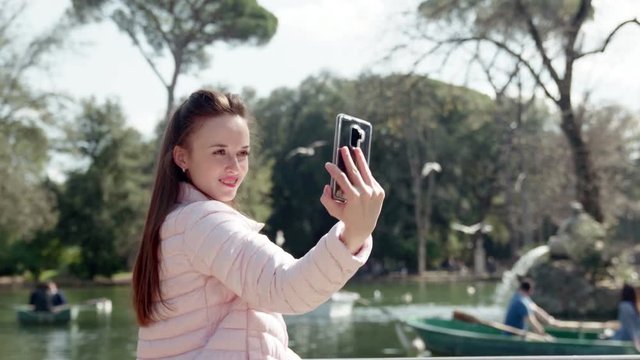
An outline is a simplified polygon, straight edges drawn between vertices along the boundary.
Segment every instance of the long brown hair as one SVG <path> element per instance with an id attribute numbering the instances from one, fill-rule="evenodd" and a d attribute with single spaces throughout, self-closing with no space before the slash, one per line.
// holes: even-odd
<path id="1" fill-rule="evenodd" d="M 246 106 L 238 95 L 224 94 L 216 91 L 200 90 L 191 94 L 174 112 L 165 129 L 159 155 L 157 161 L 155 180 L 142 238 L 133 271 L 133 303 L 139 325 L 146 326 L 158 319 L 156 304 L 160 303 L 166 307 L 160 288 L 159 266 L 160 252 L 160 237 L 159 230 L 165 218 L 176 205 L 178 198 L 180 182 L 189 181 L 188 177 L 175 163 L 172 155 L 174 147 L 178 145 L 189 148 L 189 137 L 203 120 L 225 114 L 239 115 L 247 120 Z"/>
<path id="2" fill-rule="evenodd" d="M 629 284 L 625 283 L 623 286 L 621 294 L 621 301 L 625 301 L 630 303 L 633 307 L 633 308 L 637 314 L 638 312 L 637 296 L 636 293 L 635 288 Z"/>

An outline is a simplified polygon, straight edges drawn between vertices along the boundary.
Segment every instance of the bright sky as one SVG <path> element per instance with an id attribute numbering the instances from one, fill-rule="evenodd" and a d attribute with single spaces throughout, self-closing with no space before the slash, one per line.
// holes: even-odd
<path id="1" fill-rule="evenodd" d="M 203 85 L 225 84 L 235 92 L 246 86 L 255 88 L 262 97 L 279 86 L 295 87 L 308 76 L 326 69 L 340 76 L 350 77 L 369 69 L 402 71 L 407 62 L 400 59 L 393 65 L 380 65 L 380 60 L 398 37 L 403 11 L 414 10 L 419 0 L 259 0 L 260 4 L 275 14 L 279 22 L 277 33 L 268 45 L 259 48 L 243 47 L 231 48 L 222 44 L 213 47 L 210 67 L 198 74 L 182 77 L 178 85 L 177 97 L 183 96 Z M 100 99 L 111 97 L 120 99 L 131 125 L 144 134 L 150 134 L 158 120 L 163 116 L 166 99 L 166 91 L 129 39 L 109 22 L 98 25 L 91 25 L 76 31 L 73 40 L 79 44 L 74 52 L 68 51 L 57 55 L 52 72 L 39 85 L 47 89 L 61 90 L 78 97 L 93 95 Z M 575 90 L 577 96 L 589 89 L 594 100 L 602 102 L 618 102 L 636 112 L 640 111 L 640 32 L 639 26 L 629 26 L 620 32 L 605 54 L 582 60 L 575 71 Z M 635 17 L 640 19 L 640 0 L 595 0 L 596 18 L 586 29 L 590 39 L 603 39 L 618 22 Z M 55 19 L 71 2 L 67 0 L 30 0 L 29 28 L 37 31 Z M 450 72 L 439 75 L 441 80 L 459 83 L 461 70 L 451 65 Z M 484 84 L 472 81 L 469 85 L 483 91 L 488 90 Z"/>

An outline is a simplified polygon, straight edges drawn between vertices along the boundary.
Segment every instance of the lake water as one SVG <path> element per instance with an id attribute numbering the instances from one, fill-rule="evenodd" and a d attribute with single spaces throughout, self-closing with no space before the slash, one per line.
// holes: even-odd
<path id="1" fill-rule="evenodd" d="M 466 282 L 424 283 L 409 281 L 386 281 L 382 282 L 351 283 L 344 289 L 357 292 L 365 299 L 371 300 L 370 306 L 357 305 L 350 317 L 332 320 L 307 316 L 286 316 L 291 348 L 304 358 L 397 357 L 407 355 L 396 334 L 394 317 L 431 316 L 450 317 L 453 309 L 463 309 L 488 319 L 500 319 L 503 310 L 493 304 L 493 294 L 497 283 L 485 282 Z M 130 359 L 135 357 L 137 329 L 130 303 L 130 288 L 125 286 L 62 289 L 70 303 L 79 303 L 93 298 L 106 297 L 113 301 L 113 310 L 110 316 L 99 315 L 94 312 L 81 312 L 77 321 L 66 326 L 46 327 L 20 326 L 17 322 L 13 306 L 24 302 L 28 297 L 29 289 L 0 289 L 0 358 L 5 360 L 110 359 Z"/>

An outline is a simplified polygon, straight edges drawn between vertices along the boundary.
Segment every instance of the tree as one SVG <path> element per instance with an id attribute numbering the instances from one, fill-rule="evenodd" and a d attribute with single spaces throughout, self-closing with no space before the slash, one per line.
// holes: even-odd
<path id="1" fill-rule="evenodd" d="M 12 271 L 9 262 L 5 257 L 9 255 L 8 247 L 19 241 L 29 241 L 39 233 L 52 227 L 55 223 L 57 216 L 54 197 L 45 184 L 47 182 L 45 168 L 48 160 L 50 139 L 45 130 L 56 126 L 56 119 L 50 110 L 51 102 L 56 99 L 55 94 L 50 94 L 28 85 L 27 78 L 46 66 L 46 56 L 62 45 L 66 27 L 62 22 L 43 34 L 28 39 L 20 33 L 20 24 L 26 4 L 4 0 L 0 1 L 0 175 L 2 179 L 0 186 L 0 261 L 3 265 L 1 272 Z"/>
<path id="2" fill-rule="evenodd" d="M 13 268 L 12 273 L 22 274 L 26 271 L 29 271 L 34 281 L 39 281 L 43 270 L 50 269 L 56 269 L 60 267 L 60 260 L 65 249 L 62 243 L 55 233 L 54 229 L 46 231 L 39 231 L 27 241 L 23 241 L 17 242 L 12 245 L 8 254 L 8 262 Z"/>
<path id="3" fill-rule="evenodd" d="M 408 237 L 412 239 L 412 255 L 416 257 L 418 273 L 422 273 L 435 264 L 435 260 L 442 257 L 450 222 L 461 221 L 466 223 L 481 221 L 492 209 L 493 200 L 497 193 L 496 174 L 499 169 L 494 160 L 497 155 L 496 126 L 491 120 L 493 105 L 489 98 L 464 88 L 449 85 L 417 75 L 394 75 L 385 77 L 365 76 L 358 80 L 355 104 L 361 104 L 356 108 L 357 113 L 375 123 L 374 143 L 375 167 L 385 169 L 380 179 L 388 194 L 380 223 L 390 227 L 383 232 L 394 229 L 394 245 Z M 423 170 L 427 162 L 438 162 L 442 168 L 442 173 L 431 173 L 425 178 Z M 432 181 L 437 177 L 440 185 L 434 189 Z M 400 223 L 408 228 L 400 231 Z M 389 199 L 399 199 L 398 204 Z"/>
<path id="4" fill-rule="evenodd" d="M 502 69 L 494 65 L 500 54 L 499 48 L 486 60 L 482 54 L 474 53 L 473 61 L 483 72 L 492 90 L 495 104 L 493 114 L 498 148 L 495 161 L 495 172 L 497 191 L 503 194 L 504 200 L 500 207 L 509 235 L 510 250 L 512 258 L 522 246 L 530 245 L 532 241 L 536 205 L 545 203 L 552 199 L 560 200 L 560 197 L 550 198 L 542 196 L 544 188 L 550 188 L 543 183 L 533 183 L 530 179 L 541 173 L 549 176 L 550 171 L 539 166 L 540 155 L 545 154 L 548 147 L 540 146 L 549 137 L 556 139 L 555 135 L 544 131 L 540 119 L 538 107 L 545 108 L 536 103 L 535 94 L 528 100 L 523 99 L 522 66 L 520 62 L 513 63 L 511 68 Z M 507 92 L 515 87 L 518 93 L 511 97 Z M 478 219 L 476 223 L 484 223 L 486 219 Z M 555 203 L 568 204 L 568 202 L 555 201 Z M 547 138 L 540 138 L 540 135 L 547 135 Z M 535 140 L 528 142 L 530 136 Z M 546 111 L 543 116 L 550 116 Z M 544 212 L 543 217 L 549 214 Z"/>
<path id="5" fill-rule="evenodd" d="M 79 246 L 81 250 L 80 262 L 71 269 L 76 275 L 89 278 L 99 275 L 110 275 L 119 270 L 126 269 L 140 237 L 152 182 L 148 159 L 151 153 L 151 144 L 141 143 L 140 136 L 135 130 L 125 127 L 125 120 L 119 105 L 111 101 L 100 104 L 91 99 L 83 102 L 82 113 L 77 117 L 76 126 L 77 132 L 70 135 L 70 142 L 79 152 L 81 163 L 88 163 L 87 167 L 74 170 L 68 176 L 63 194 L 59 199 L 60 217 L 58 231 L 65 244 Z"/>
<path id="6" fill-rule="evenodd" d="M 488 116 L 491 103 L 489 98 L 469 90 L 451 86 L 419 76 L 392 75 L 386 76 L 364 75 L 355 80 L 346 80 L 324 74 L 306 79 L 297 89 L 276 89 L 268 98 L 258 101 L 256 112 L 265 144 L 270 144 L 262 151 L 275 161 L 273 172 L 273 213 L 268 222 L 268 232 L 283 231 L 286 239 L 284 247 L 295 255 L 303 255 L 334 222 L 319 203 L 320 189 L 330 180 L 321 164 L 332 159 L 331 141 L 336 113 L 345 112 L 371 121 L 375 125 L 370 164 L 374 174 L 388 193 L 374 236 L 376 243 L 373 256 L 386 262 L 389 267 L 406 266 L 412 269 L 434 264 L 442 255 L 442 244 L 446 241 L 453 215 L 465 220 L 479 218 L 478 211 L 491 211 L 491 207 L 481 208 L 482 199 L 493 199 L 496 188 L 485 185 L 494 169 L 491 165 L 495 140 L 493 125 Z M 433 214 L 428 214 L 429 195 L 420 169 L 426 160 L 434 160 L 443 164 L 442 183 L 433 194 Z M 474 143 L 473 149 L 461 154 L 457 151 L 462 143 Z M 308 147 L 315 143 L 314 152 L 296 152 L 297 147 Z M 421 246 L 426 248 L 420 260 L 416 255 Z M 433 226 L 425 230 L 427 221 Z"/>
<path id="7" fill-rule="evenodd" d="M 283 247 L 298 257 L 307 252 L 334 222 L 319 202 L 323 185 L 329 183 L 329 178 L 322 164 L 327 161 L 331 161 L 331 144 L 327 144 L 332 139 L 334 120 L 339 109 L 344 109 L 344 101 L 340 92 L 342 81 L 326 74 L 304 80 L 297 89 L 276 89 L 267 98 L 258 100 L 254 106 L 259 134 L 264 145 L 260 151 L 264 160 L 273 162 L 271 199 L 273 204 L 272 213 L 267 222 L 266 230 L 273 239 L 278 230 L 282 230 L 286 239 Z M 328 141 L 323 145 L 315 147 L 313 154 L 295 154 L 295 148 L 308 146 L 317 141 Z"/>
<path id="8" fill-rule="evenodd" d="M 164 123 L 168 119 L 173 109 L 177 82 L 180 75 L 205 69 L 210 61 L 206 49 L 218 41 L 234 44 L 248 43 L 254 45 L 261 45 L 267 43 L 275 33 L 277 26 L 277 18 L 253 0 L 216 0 L 179 1 L 167 0 L 156 1 L 134 0 L 73 0 L 73 14 L 80 22 L 111 20 L 131 39 L 167 91 L 167 102 Z M 168 54 L 171 58 L 172 70 L 168 77 L 163 74 L 158 63 Z M 163 129 L 162 122 L 158 129 Z"/>
<path id="9" fill-rule="evenodd" d="M 607 202 L 602 206 L 607 219 L 637 218 L 640 213 L 638 202 L 637 180 L 640 173 L 640 169 L 637 165 L 638 153 L 638 147 L 640 143 L 640 124 L 637 116 L 618 106 L 612 105 L 596 108 L 586 105 L 579 109 L 584 119 L 585 131 L 594 152 L 594 166 L 603 179 L 602 186 L 602 193 Z"/>
<path id="10" fill-rule="evenodd" d="M 418 9 L 421 18 L 430 22 L 423 36 L 435 44 L 426 54 L 447 50 L 447 58 L 454 49 L 469 44 L 476 57 L 489 49 L 498 50 L 503 60 L 519 64 L 545 96 L 555 104 L 560 112 L 560 126 L 571 150 L 575 175 L 575 194 L 587 212 L 600 222 L 604 220 L 600 196 L 601 186 L 593 162 L 593 156 L 585 138 L 582 118 L 577 117 L 572 96 L 573 73 L 576 62 L 588 56 L 604 52 L 619 30 L 629 24 L 640 24 L 637 19 L 630 19 L 617 25 L 596 49 L 585 50 L 583 26 L 592 16 L 594 11 L 591 0 L 536 1 L 530 0 L 494 0 L 490 1 L 456 0 L 429 0 L 421 3 Z M 493 64 L 501 64 L 500 60 Z"/>

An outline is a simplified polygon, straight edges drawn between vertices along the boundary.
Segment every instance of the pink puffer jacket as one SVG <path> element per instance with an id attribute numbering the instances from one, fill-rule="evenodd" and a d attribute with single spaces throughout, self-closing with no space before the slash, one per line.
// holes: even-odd
<path id="1" fill-rule="evenodd" d="M 295 259 L 258 232 L 263 225 L 247 218 L 226 204 L 208 199 L 190 184 L 181 183 L 179 206 L 167 216 L 161 228 L 161 290 L 168 308 L 157 305 L 161 320 L 139 330 L 137 353 L 138 359 L 299 359 L 288 347 L 288 336 L 282 314 L 298 314 L 310 311 L 324 302 L 348 280 L 367 259 L 373 242 L 369 238 L 358 254 L 352 255 L 338 238 L 343 224 L 339 222 L 301 259 Z"/>

